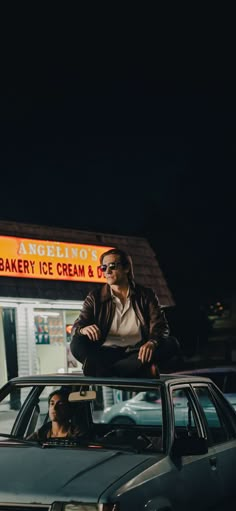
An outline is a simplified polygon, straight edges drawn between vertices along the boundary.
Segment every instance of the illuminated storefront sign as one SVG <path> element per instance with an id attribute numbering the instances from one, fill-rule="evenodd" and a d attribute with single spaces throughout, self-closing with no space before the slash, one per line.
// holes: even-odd
<path id="1" fill-rule="evenodd" d="M 4 236 L 0 236 L 0 276 L 32 278 L 40 279 L 63 280 L 94 282 L 106 282 L 99 266 L 99 259 L 101 254 L 112 247 L 50 241 L 20 238 Z"/>

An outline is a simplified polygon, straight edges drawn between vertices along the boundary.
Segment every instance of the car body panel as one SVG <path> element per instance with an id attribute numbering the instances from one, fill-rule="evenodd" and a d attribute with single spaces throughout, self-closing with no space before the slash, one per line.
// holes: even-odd
<path id="1" fill-rule="evenodd" d="M 66 449 L 58 447 L 47 448 L 21 445 L 7 447 L 5 442 L 5 447 L 1 449 L 0 464 L 0 490 L 1 500 L 6 502 L 11 501 L 22 503 L 26 502 L 30 503 L 34 494 L 34 503 L 50 503 L 61 497 L 66 500 L 76 499 L 79 490 L 80 498 L 86 501 L 99 499 L 100 495 L 116 480 L 126 480 L 129 472 L 135 473 L 156 462 L 155 458 L 145 455 L 136 454 L 132 456 L 128 453 L 123 453 L 112 451 L 79 449 Z M 8 466 L 11 467 L 10 473 L 4 469 Z M 13 482 L 15 495 L 14 500 L 12 494 Z M 35 477 L 31 476 L 33 470 Z"/>
<path id="2" fill-rule="evenodd" d="M 234 482 L 236 467 L 236 414 L 225 398 L 208 378 L 189 376 L 163 375 L 160 380 L 143 380 L 105 378 L 101 379 L 81 377 L 74 375 L 48 375 L 15 379 L 0 390 L 0 404 L 7 396 L 9 389 L 19 389 L 21 384 L 31 387 L 35 385 L 35 391 L 27 393 L 23 389 L 22 394 L 26 395 L 16 418 L 9 428 L 9 434 L 18 435 L 22 440 L 0 435 L 0 505 L 4 503 L 4 511 L 10 511 L 11 506 L 51 505 L 56 501 L 61 505 L 65 503 L 82 503 L 86 511 L 86 504 L 109 503 L 119 503 L 121 511 L 129 511 L 133 508 L 137 511 L 192 511 L 221 509 L 226 501 L 236 497 L 236 486 Z M 108 388 L 130 391 L 136 395 L 130 399 L 113 406 L 120 417 L 129 410 L 130 416 L 140 415 L 140 421 L 130 425 L 114 424 L 102 420 L 102 411 L 97 423 L 92 424 L 91 435 L 94 435 L 94 429 L 103 435 L 100 441 L 96 431 L 95 440 L 87 440 L 84 444 L 80 442 L 68 443 L 62 441 L 38 443 L 26 440 L 28 429 L 45 386 L 69 385 L 80 392 L 82 388 L 98 388 L 100 384 Z M 207 421 L 214 429 L 217 425 L 214 416 L 214 406 L 207 406 L 204 412 L 196 391 L 197 386 L 208 389 L 213 396 L 228 428 L 228 437 L 218 445 L 212 445 L 208 430 Z M 185 454 L 176 454 L 174 447 L 178 434 L 183 434 L 182 442 L 188 447 L 191 443 L 197 447 L 199 439 L 204 440 L 206 447 L 205 451 L 194 450 Z M 148 435 L 148 440 L 161 432 L 161 446 L 155 449 L 155 444 L 145 444 Z M 93 411 L 94 403 L 84 402 L 84 413 Z M 151 402 L 151 396 L 156 390 L 158 398 Z M 45 416 L 45 401 L 43 401 L 43 413 Z"/>
<path id="3" fill-rule="evenodd" d="M 119 496 L 121 504 L 122 505 L 123 499 L 127 506 L 132 508 L 132 502 L 134 502 L 137 489 L 139 489 L 139 500 L 141 499 L 143 508 L 158 509 L 165 501 L 165 506 L 169 506 L 174 509 L 178 509 L 180 498 L 182 501 L 182 510 L 191 501 L 191 511 L 197 511 L 202 508 L 202 500 L 207 508 L 216 506 L 221 499 L 221 495 L 218 485 L 218 475 L 210 469 L 208 456 L 201 456 L 193 460 L 191 456 L 184 457 L 180 466 L 177 460 L 165 459 L 159 461 L 158 466 L 154 465 L 146 469 L 145 474 L 138 475 L 132 480 L 132 484 L 124 485 L 113 496 L 114 500 Z M 209 452 L 209 456 L 213 453 Z"/>

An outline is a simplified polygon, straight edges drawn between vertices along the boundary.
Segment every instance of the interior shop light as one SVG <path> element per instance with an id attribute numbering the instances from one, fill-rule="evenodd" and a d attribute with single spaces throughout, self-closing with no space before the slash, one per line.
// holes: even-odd
<path id="1" fill-rule="evenodd" d="M 58 316 L 61 314 L 58 312 L 51 312 L 47 311 L 47 312 L 38 311 L 34 311 L 34 316 L 40 316 L 44 317 L 53 316 Z"/>

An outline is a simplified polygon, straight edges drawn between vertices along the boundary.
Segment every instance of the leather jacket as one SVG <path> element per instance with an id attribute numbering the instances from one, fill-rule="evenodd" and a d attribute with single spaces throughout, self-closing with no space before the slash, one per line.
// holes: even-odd
<path id="1" fill-rule="evenodd" d="M 141 325 L 142 343 L 152 340 L 159 344 L 160 341 L 169 336 L 169 326 L 163 310 L 160 306 L 158 298 L 152 289 L 135 283 L 130 289 L 130 296 L 132 305 Z M 80 328 L 90 325 L 95 324 L 100 328 L 101 334 L 101 340 L 97 341 L 102 344 L 105 340 L 109 332 L 115 312 L 115 305 L 112 299 L 109 285 L 105 284 L 89 293 L 84 302 L 80 316 L 76 319 L 72 329 L 72 338 L 79 336 Z"/>

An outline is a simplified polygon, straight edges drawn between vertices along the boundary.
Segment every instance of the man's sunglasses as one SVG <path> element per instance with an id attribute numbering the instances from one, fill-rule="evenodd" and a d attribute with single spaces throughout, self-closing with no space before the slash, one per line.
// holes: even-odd
<path id="1" fill-rule="evenodd" d="M 102 272 L 106 272 L 107 269 L 112 270 L 117 270 L 118 266 L 122 264 L 119 262 L 111 262 L 107 264 L 104 264 L 100 265 L 100 268 Z"/>

